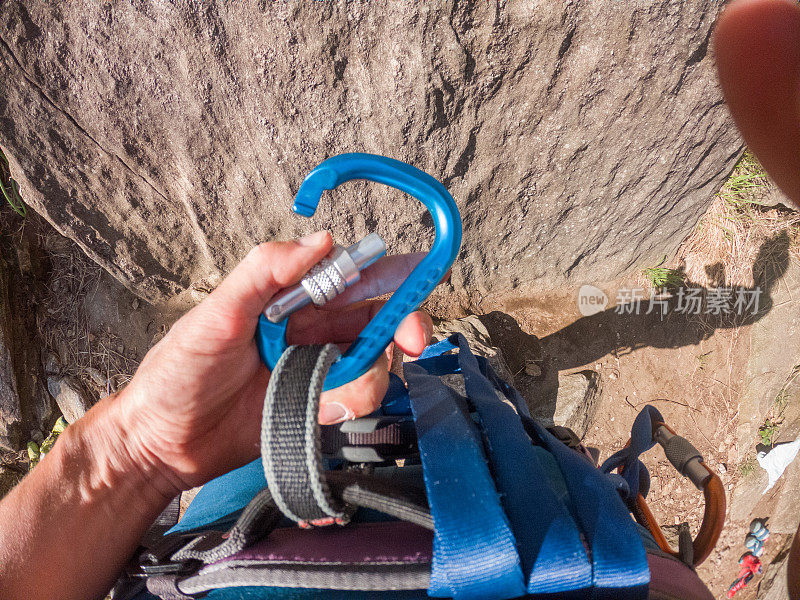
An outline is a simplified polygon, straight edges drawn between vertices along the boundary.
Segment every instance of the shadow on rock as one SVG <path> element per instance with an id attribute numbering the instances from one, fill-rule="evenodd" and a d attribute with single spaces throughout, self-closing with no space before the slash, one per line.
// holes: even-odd
<path id="1" fill-rule="evenodd" d="M 672 348 L 695 345 L 710 337 L 718 330 L 750 325 L 763 318 L 773 307 L 772 291 L 789 267 L 789 238 L 785 230 L 763 243 L 753 264 L 753 287 L 724 287 L 724 267 L 719 263 L 705 268 L 713 285 L 705 287 L 690 282 L 662 298 L 663 303 L 652 304 L 648 298 L 628 303 L 623 311 L 619 305 L 579 319 L 558 331 L 540 339 L 523 331 L 513 316 L 497 311 L 479 317 L 501 350 L 514 376 L 515 385 L 528 402 L 534 415 L 545 422 L 552 421 L 558 412 L 571 415 L 577 407 L 584 406 L 581 418 L 569 425 L 582 437 L 586 432 L 579 421 L 590 420 L 599 394 L 599 377 L 592 369 L 594 362 L 609 354 L 621 357 L 643 347 Z M 557 401 L 560 387 L 566 385 L 567 378 L 577 375 L 586 379 L 585 384 L 570 382 L 572 389 L 565 405 Z M 700 302 L 700 312 L 685 309 L 689 301 Z M 722 298 L 727 298 L 727 313 L 722 303 Z M 688 297 L 688 290 L 692 290 L 692 301 Z"/>

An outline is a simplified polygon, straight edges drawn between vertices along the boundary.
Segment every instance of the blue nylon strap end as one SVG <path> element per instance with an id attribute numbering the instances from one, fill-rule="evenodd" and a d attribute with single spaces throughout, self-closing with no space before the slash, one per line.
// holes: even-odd
<path id="1" fill-rule="evenodd" d="M 646 553 L 634 522 L 611 481 L 598 470 L 536 423 L 530 420 L 529 425 L 535 430 L 541 444 L 551 453 L 558 463 L 565 480 L 574 508 L 574 513 L 591 550 L 593 575 L 592 584 L 594 589 L 593 600 L 643 600 L 647 599 L 650 576 Z"/>
<path id="2" fill-rule="evenodd" d="M 477 359 L 471 352 L 462 334 L 450 338 L 459 345 L 459 361 L 465 380 L 467 396 L 479 414 L 481 425 L 486 435 L 495 479 L 516 539 L 529 593 L 552 593 L 585 589 L 587 599 L 592 580 L 592 568 L 581 540 L 578 528 L 566 507 L 556 495 L 549 481 L 545 470 L 514 408 L 498 398 L 495 387 L 480 371 Z M 542 458 L 551 458 L 545 454 Z"/>
<path id="3" fill-rule="evenodd" d="M 441 341 L 430 345 L 424 349 L 418 360 L 440 357 L 448 352 L 458 348 L 449 337 Z"/>
<path id="4" fill-rule="evenodd" d="M 653 423 L 665 421 L 660 413 L 654 406 L 648 405 L 636 416 L 631 429 L 630 444 L 626 447 L 612 455 L 601 465 L 600 469 L 603 473 L 611 474 L 613 470 L 622 467 L 621 475 L 627 484 L 627 490 L 621 494 L 629 505 L 633 503 L 640 492 L 645 498 L 649 491 L 650 483 L 649 472 L 643 463 L 639 460 L 639 456 L 654 446 L 656 442 L 653 436 Z"/>
<path id="5" fill-rule="evenodd" d="M 435 527 L 433 565 L 428 593 L 434 597 L 451 597 L 457 600 L 514 598 L 525 594 L 526 589 L 514 538 L 503 510 L 488 468 L 481 444 L 464 400 L 418 364 L 407 363 L 404 367 L 424 470 L 424 479 Z"/>

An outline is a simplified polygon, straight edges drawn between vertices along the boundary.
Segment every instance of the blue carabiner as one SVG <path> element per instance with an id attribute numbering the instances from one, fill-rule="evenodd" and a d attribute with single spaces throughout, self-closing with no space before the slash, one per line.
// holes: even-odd
<path id="1" fill-rule="evenodd" d="M 391 186 L 407 193 L 421 201 L 427 208 L 432 216 L 436 232 L 433 244 L 427 255 L 415 268 L 342 356 L 331 367 L 324 384 L 324 390 L 333 389 L 356 379 L 365 373 L 390 343 L 396 330 L 403 318 L 418 308 L 440 281 L 455 260 L 461 245 L 462 229 L 459 211 L 452 197 L 440 182 L 426 173 L 403 162 L 382 156 L 360 153 L 350 153 L 331 157 L 320 164 L 308 174 L 297 193 L 292 211 L 309 218 L 314 214 L 323 192 L 353 179 L 364 179 Z M 278 323 L 272 323 L 262 314 L 259 319 L 256 340 L 261 358 L 269 369 L 273 368 L 287 347 L 286 334 L 288 318 Z"/>

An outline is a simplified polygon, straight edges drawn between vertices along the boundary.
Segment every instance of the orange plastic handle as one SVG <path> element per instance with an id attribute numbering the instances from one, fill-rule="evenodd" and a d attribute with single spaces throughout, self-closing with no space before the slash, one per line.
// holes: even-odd
<path id="1" fill-rule="evenodd" d="M 718 541 L 724 526 L 726 510 L 726 500 L 724 488 L 721 480 L 705 463 L 701 463 L 711 476 L 703 483 L 703 492 L 705 503 L 703 520 L 699 531 L 693 542 L 693 566 L 697 566 L 708 558 Z M 672 549 L 667 541 L 659 524 L 649 508 L 643 496 L 639 493 L 636 500 L 637 514 L 634 514 L 636 520 L 650 531 L 661 550 L 680 560 L 680 553 Z M 663 426 L 674 435 L 678 434 L 664 423 L 653 423 L 654 432 L 658 427 Z M 630 444 L 629 439 L 625 446 Z"/>

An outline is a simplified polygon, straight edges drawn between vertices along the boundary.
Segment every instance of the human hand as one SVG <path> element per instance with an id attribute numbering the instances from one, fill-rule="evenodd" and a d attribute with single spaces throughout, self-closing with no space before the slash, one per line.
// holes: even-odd
<path id="1" fill-rule="evenodd" d="M 737 0 L 725 9 L 716 25 L 715 48 L 719 77 L 726 101 L 746 142 L 778 186 L 795 204 L 800 205 L 800 6 L 795 0 Z"/>
<path id="2" fill-rule="evenodd" d="M 321 232 L 298 241 L 264 243 L 252 250 L 210 296 L 175 323 L 167 335 L 149 351 L 131 382 L 116 401 L 129 429 L 126 436 L 127 454 L 161 471 L 176 490 L 193 487 L 258 457 L 261 414 L 269 373 L 259 358 L 254 339 L 258 316 L 275 292 L 298 282 L 306 272 L 332 249 L 331 235 Z M 333 343 L 351 343 L 382 305 L 379 301 L 358 301 L 391 292 L 420 260 L 420 254 L 385 258 L 362 272 L 362 280 L 324 308 L 307 307 L 291 316 L 286 336 L 290 344 Z M 342 387 L 321 394 L 320 423 L 333 423 L 367 414 L 377 408 L 387 389 L 391 346 L 365 375 Z M 408 316 L 397 329 L 393 342 L 405 353 L 417 357 L 430 340 L 432 324 L 428 314 L 418 311 Z"/>

